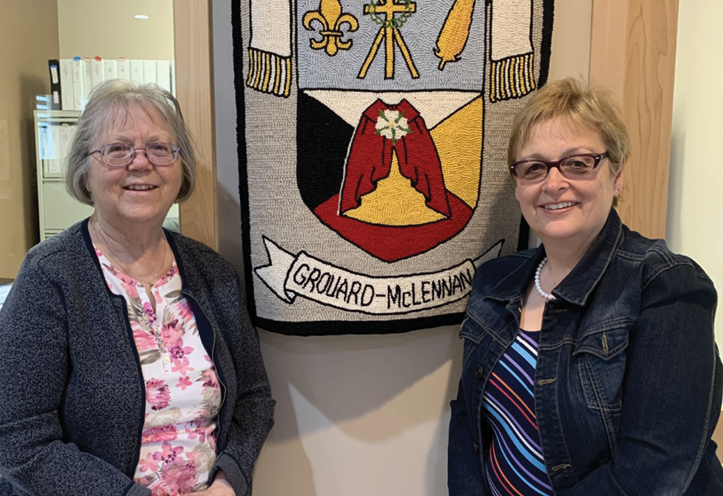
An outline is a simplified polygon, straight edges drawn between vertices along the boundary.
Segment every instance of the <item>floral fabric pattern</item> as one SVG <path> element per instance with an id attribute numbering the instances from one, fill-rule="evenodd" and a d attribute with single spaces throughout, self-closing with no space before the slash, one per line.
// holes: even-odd
<path id="1" fill-rule="evenodd" d="M 172 496 L 206 489 L 210 471 L 216 459 L 216 440 L 217 418 L 221 404 L 221 390 L 214 366 L 201 341 L 191 307 L 181 292 L 182 282 L 175 259 L 170 270 L 150 288 L 150 294 L 142 284 L 112 266 L 108 259 L 95 247 L 106 282 L 113 293 L 123 296 L 127 303 L 129 321 L 140 360 L 146 391 L 146 408 L 140 456 L 134 477 L 135 482 L 151 490 L 153 496 Z"/>

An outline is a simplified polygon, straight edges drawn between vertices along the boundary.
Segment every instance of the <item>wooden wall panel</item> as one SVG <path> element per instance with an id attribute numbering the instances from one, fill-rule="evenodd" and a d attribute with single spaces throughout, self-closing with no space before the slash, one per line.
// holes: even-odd
<path id="1" fill-rule="evenodd" d="M 678 0 L 594 0 L 590 77 L 592 82 L 604 84 L 612 89 L 622 106 L 623 116 L 631 136 L 633 153 L 625 172 L 625 185 L 621 202 L 618 208 L 624 223 L 649 237 L 664 238 L 666 222 L 676 43 L 677 34 Z"/>
<path id="2" fill-rule="evenodd" d="M 716 452 L 719 459 L 723 459 L 723 412 L 720 419 L 719 417 L 719 422 L 717 424 L 716 429 L 713 434 L 712 439 L 717 445 L 717 450 Z"/>
<path id="3" fill-rule="evenodd" d="M 36 175 L 35 137 L 33 118 L 37 95 L 49 94 L 50 90 L 48 59 L 58 58 L 59 48 L 58 14 L 56 0 L 3 0 L 0 4 L 0 45 L 3 51 L 0 55 L 0 167 L 0 278 L 14 279 L 27 251 L 39 241 Z"/>
<path id="4" fill-rule="evenodd" d="M 211 5 L 209 0 L 174 0 L 174 34 L 176 85 L 177 97 L 181 105 L 187 125 L 194 137 L 197 151 L 196 188 L 194 195 L 180 206 L 180 216 L 181 232 L 185 235 L 200 241 L 215 249 L 218 247 L 216 195 L 215 128 L 213 87 Z"/>
<path id="5" fill-rule="evenodd" d="M 593 18 L 591 40 L 591 60 L 589 72 L 590 81 L 605 84 L 613 93 L 618 103 L 623 103 L 624 89 L 627 29 L 627 0 L 593 0 Z"/>

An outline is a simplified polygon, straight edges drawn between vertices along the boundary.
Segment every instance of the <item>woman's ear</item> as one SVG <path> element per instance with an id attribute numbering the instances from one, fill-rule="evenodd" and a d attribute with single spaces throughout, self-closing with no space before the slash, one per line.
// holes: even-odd
<path id="1" fill-rule="evenodd" d="M 623 176 L 624 178 L 625 160 L 624 158 L 621 162 L 620 167 L 614 179 L 614 187 L 613 189 L 615 197 L 618 197 L 621 193 L 623 189 L 624 183 Z"/>

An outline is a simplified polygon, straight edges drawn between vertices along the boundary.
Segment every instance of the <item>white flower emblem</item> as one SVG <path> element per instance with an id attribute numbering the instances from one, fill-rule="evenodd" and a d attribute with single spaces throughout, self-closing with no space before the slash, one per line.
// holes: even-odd
<path id="1" fill-rule="evenodd" d="M 408 121 L 404 116 L 404 112 L 400 112 L 395 110 L 379 110 L 379 117 L 376 122 L 376 129 L 375 134 L 379 134 L 386 138 L 391 140 L 393 144 L 407 134 L 411 134 L 412 130 L 408 126 Z"/>

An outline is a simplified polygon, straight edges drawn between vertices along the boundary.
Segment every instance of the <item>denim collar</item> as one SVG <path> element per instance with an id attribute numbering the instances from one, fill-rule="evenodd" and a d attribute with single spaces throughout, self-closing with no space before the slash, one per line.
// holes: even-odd
<path id="1" fill-rule="evenodd" d="M 604 226 L 591 246 L 580 261 L 567 276 L 552 292 L 556 298 L 580 306 L 586 305 L 591 294 L 607 269 L 623 240 L 623 230 L 621 221 L 615 209 L 612 208 Z M 542 245 L 529 255 L 526 261 L 513 271 L 488 293 L 487 298 L 510 302 L 516 300 L 521 302 L 529 283 L 533 278 L 536 269 L 545 254 L 544 246 Z"/>

